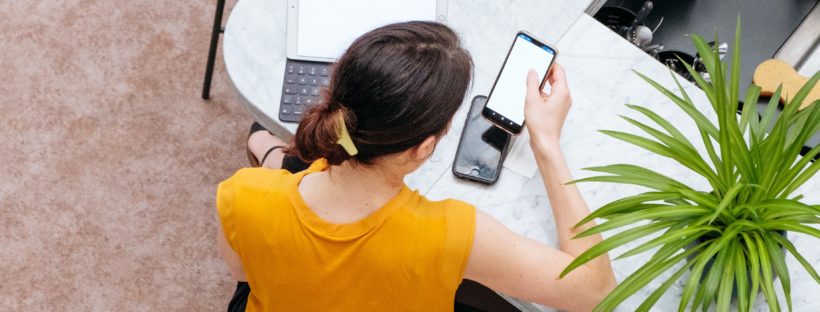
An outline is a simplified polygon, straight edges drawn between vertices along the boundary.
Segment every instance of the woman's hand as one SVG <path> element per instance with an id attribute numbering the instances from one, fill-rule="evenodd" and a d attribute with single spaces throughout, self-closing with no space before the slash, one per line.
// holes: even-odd
<path id="1" fill-rule="evenodd" d="M 525 118 L 530 137 L 531 145 L 536 152 L 546 149 L 558 149 L 561 131 L 572 102 L 564 70 L 559 64 L 555 63 L 548 79 L 551 86 L 550 95 L 541 91 L 537 74 L 535 70 L 530 70 L 527 79 L 527 94 L 525 100 Z"/>

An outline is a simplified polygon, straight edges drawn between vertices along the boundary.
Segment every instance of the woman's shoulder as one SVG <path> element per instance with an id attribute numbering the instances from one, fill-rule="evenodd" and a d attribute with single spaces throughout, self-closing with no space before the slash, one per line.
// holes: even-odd
<path id="1" fill-rule="evenodd" d="M 286 170 L 276 170 L 264 168 L 244 168 L 239 170 L 230 177 L 219 184 L 217 192 L 218 197 L 229 197 L 235 199 L 244 195 L 251 194 L 273 193 L 285 191 L 292 174 Z"/>
<path id="2" fill-rule="evenodd" d="M 263 168 L 244 168 L 239 170 L 233 175 L 219 184 L 216 195 L 217 209 L 221 218 L 236 218 L 250 214 L 258 211 L 257 207 L 270 203 L 269 201 L 286 200 L 287 196 L 287 189 L 290 179 L 293 175 L 285 170 L 275 170 Z"/>
<path id="3" fill-rule="evenodd" d="M 417 200 L 414 205 L 415 210 L 422 213 L 449 216 L 456 216 L 475 215 L 475 206 L 471 204 L 461 200 L 449 198 L 450 199 L 436 200 L 431 200 L 422 195 L 418 195 Z"/>
<path id="4" fill-rule="evenodd" d="M 232 184 L 236 186 L 255 188 L 263 188 L 267 189 L 283 187 L 285 183 L 292 174 L 286 170 L 281 169 L 277 170 L 259 167 L 261 168 L 243 168 L 239 170 L 230 177 L 222 182 L 221 184 Z"/>

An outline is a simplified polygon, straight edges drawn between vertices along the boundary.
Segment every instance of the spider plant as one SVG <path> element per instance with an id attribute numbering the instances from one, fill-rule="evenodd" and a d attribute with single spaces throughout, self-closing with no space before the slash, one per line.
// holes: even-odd
<path id="1" fill-rule="evenodd" d="M 621 254 L 616 260 L 651 251 L 655 254 L 645 256 L 648 261 L 624 280 L 596 307 L 595 311 L 610 311 L 651 281 L 666 273 L 661 284 L 639 306 L 638 311 L 648 311 L 677 279 L 685 278 L 678 311 L 688 308 L 707 310 L 715 303 L 717 311 L 727 311 L 735 299 L 738 311 L 749 311 L 761 291 L 771 311 L 779 311 L 781 307 L 775 292 L 776 278 L 783 290 L 787 307 L 791 311 L 790 278 L 785 259 L 787 250 L 819 284 L 820 278 L 817 272 L 784 235 L 788 230 L 820 238 L 820 230 L 810 225 L 820 223 L 820 205 L 801 203 L 802 195 L 793 195 L 794 191 L 812 177 L 820 168 L 820 162 L 810 162 L 820 150 L 817 145 L 801 158 L 798 153 L 811 136 L 820 129 L 820 105 L 816 100 L 811 106 L 799 111 L 800 104 L 820 78 L 820 73 L 814 75 L 784 107 L 779 116 L 775 117 L 781 90 L 777 90 L 762 113 L 758 115 L 757 106 L 760 88 L 749 87 L 740 116 L 736 115 L 739 101 L 740 20 L 738 19 L 730 68 L 726 65 L 699 35 L 690 36 L 712 80 L 707 83 L 689 64 L 683 63 L 707 97 L 717 117 L 717 124 L 700 112 L 675 77 L 680 96 L 638 72 L 640 77 L 662 93 L 694 121 L 700 134 L 697 143 L 704 146 L 705 152 L 699 152 L 690 138 L 656 113 L 642 106 L 626 105 L 658 125 L 651 126 L 630 117 L 620 116 L 644 132 L 644 136 L 617 131 L 600 131 L 609 136 L 672 159 L 706 179 L 710 189 L 697 189 L 654 170 L 628 164 L 616 164 L 585 169 L 604 174 L 571 182 L 605 182 L 646 186 L 650 191 L 616 200 L 601 207 L 579 222 L 577 228 L 597 218 L 606 220 L 577 234 L 578 238 L 617 229 L 622 230 L 584 252 L 562 272 L 561 278 L 581 265 L 618 247 L 644 237 L 654 237 Z"/>

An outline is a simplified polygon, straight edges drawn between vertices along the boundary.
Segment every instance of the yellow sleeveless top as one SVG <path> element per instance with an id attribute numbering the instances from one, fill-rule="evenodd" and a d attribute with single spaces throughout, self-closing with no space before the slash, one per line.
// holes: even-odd
<path id="1" fill-rule="evenodd" d="M 370 215 L 354 223 L 334 224 L 324 221 L 307 206 L 298 191 L 298 184 L 304 175 L 327 168 L 326 161 L 318 160 L 306 170 L 296 174 L 281 170 L 258 168 L 242 169 L 219 185 L 217 193 L 217 208 L 223 230 L 232 249 L 239 255 L 251 289 L 246 311 L 452 311 L 456 289 L 461 282 L 473 243 L 475 219 L 474 206 L 455 200 L 431 201 L 405 187 L 382 207 Z"/>

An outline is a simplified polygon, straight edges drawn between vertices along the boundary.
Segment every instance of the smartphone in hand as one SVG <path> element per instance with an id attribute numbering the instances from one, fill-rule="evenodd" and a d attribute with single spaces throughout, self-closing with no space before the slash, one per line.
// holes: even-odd
<path id="1" fill-rule="evenodd" d="M 526 82 L 529 69 L 535 69 L 541 79 L 540 87 L 543 87 L 558 51 L 525 31 L 519 31 L 516 36 L 488 97 L 487 103 L 481 112 L 483 116 L 501 129 L 513 134 L 520 134 L 524 125 L 524 107 L 527 88 Z"/>

